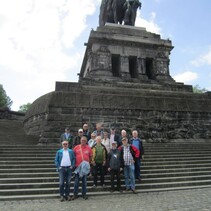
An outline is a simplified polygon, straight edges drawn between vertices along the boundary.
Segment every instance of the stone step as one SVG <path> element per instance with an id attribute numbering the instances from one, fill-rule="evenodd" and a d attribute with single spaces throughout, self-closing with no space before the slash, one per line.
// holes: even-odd
<path id="1" fill-rule="evenodd" d="M 193 153 L 195 154 L 189 153 L 180 154 L 174 153 L 170 153 L 172 154 L 144 154 L 144 158 L 155 158 L 153 159 L 158 158 L 156 159 L 165 158 L 181 158 L 179 159 L 184 158 L 189 158 L 187 157 L 191 158 L 194 157 L 192 158 L 197 157 L 206 157 L 211 155 L 211 153 Z"/>
<path id="2" fill-rule="evenodd" d="M 141 184 L 150 184 L 168 182 L 183 182 L 188 181 L 188 182 L 197 180 L 199 181 L 206 180 L 211 180 L 211 172 L 210 175 L 206 175 L 188 176 L 173 177 L 155 178 L 143 178 L 141 182 L 141 183 L 136 181 L 136 185 Z M 47 188 L 58 187 L 59 185 L 59 179 L 57 178 L 52 181 L 38 182 L 31 182 L 30 180 L 30 183 L 13 183 L 9 184 L 1 183 L 0 185 L 0 189 L 4 190 L 7 189 L 17 189 L 32 188 L 30 189 L 37 188 Z M 87 187 L 92 187 L 93 183 L 93 177 L 92 177 L 87 180 Z M 105 183 L 109 188 L 110 184 L 110 177 L 106 177 L 105 179 Z M 124 179 L 122 176 L 121 184 L 123 185 L 124 183 Z M 74 184 L 74 179 L 72 179 L 72 187 Z M 99 186 L 101 185 L 98 182 Z"/>
<path id="3" fill-rule="evenodd" d="M 161 165 L 159 166 L 164 165 L 168 165 L 175 164 L 173 165 L 180 164 L 198 164 L 203 163 L 203 164 L 207 163 L 211 163 L 211 159 L 209 158 L 210 159 L 194 160 L 185 160 L 187 159 L 179 160 L 170 160 L 172 161 L 167 160 L 159 161 L 161 160 L 157 161 L 150 161 L 146 160 L 142 161 L 142 166 Z"/>
<path id="4" fill-rule="evenodd" d="M 182 160 L 191 161 L 191 159 L 194 163 L 197 160 L 206 160 L 211 159 L 211 154 L 207 156 L 190 157 L 182 157 L 184 158 L 178 157 L 174 157 L 168 158 L 170 157 L 164 158 L 166 157 L 162 158 L 164 157 L 154 158 L 150 158 L 146 156 L 145 157 L 143 161 L 144 162 L 156 162 L 171 161 L 177 161 L 175 162 Z"/>
<path id="5" fill-rule="evenodd" d="M 14 169 L 0 169 L 0 174 L 3 173 L 8 173 L 8 174 L 12 173 L 16 173 L 23 172 L 27 173 L 31 172 L 29 173 L 38 172 L 52 172 L 57 170 L 55 168 L 51 168 L 47 167 L 49 168 L 45 167 L 47 168 L 23 168 L 19 169 L 21 168 L 16 169 L 18 168 Z"/>
<path id="6" fill-rule="evenodd" d="M 0 171 L 4 169 L 28 169 L 33 168 L 31 169 L 36 168 L 54 168 L 55 170 L 55 166 L 54 162 L 50 162 L 52 163 L 48 163 L 34 164 L 23 164 L 25 165 L 19 164 L 9 164 L 11 165 L 6 164 L 2 164 L 0 167 Z"/>
<path id="7" fill-rule="evenodd" d="M 179 168 L 170 168 L 166 169 L 164 168 L 160 168 L 156 169 L 158 168 L 150 169 L 143 169 L 142 167 L 141 171 L 143 174 L 148 173 L 146 174 L 159 173 L 167 173 L 182 172 L 188 172 L 192 171 L 193 172 L 206 171 L 211 170 L 211 167 L 197 167 L 193 168 L 189 167 L 190 168 L 186 167 L 185 168 L 183 167 Z"/>
<path id="8" fill-rule="evenodd" d="M 199 168 L 205 168 L 203 167 L 211 168 L 211 163 L 210 162 L 206 163 L 186 163 L 180 164 L 168 164 L 150 165 L 145 165 L 144 162 L 141 169 L 144 171 L 145 170 L 166 169 L 164 170 L 170 169 L 174 169 L 179 171 L 181 169 L 186 168 L 190 168 L 194 169 Z M 52 167 L 49 167 L 49 166 L 37 168 L 36 166 L 33 168 L 29 166 L 21 168 L 0 168 L 0 173 L 8 173 L 29 172 L 52 172 L 56 170 L 54 166 L 52 164 Z"/>
<path id="9" fill-rule="evenodd" d="M 21 195 L 15 195 L 9 196 L 11 195 L 4 196 L 0 196 L 0 201 L 4 201 L 25 200 L 29 200 L 48 199 L 53 199 L 58 198 L 59 200 L 59 194 L 57 193 L 51 193 L 47 194 L 43 194 Z M 156 192 L 168 191 L 183 190 L 190 190 L 206 188 L 210 188 L 211 186 L 211 185 L 199 185 L 195 186 L 187 186 L 173 187 L 161 188 L 141 189 L 137 189 L 138 194 L 139 193 Z M 91 192 L 87 192 L 87 194 L 89 197 L 93 197 L 98 195 L 115 195 L 124 194 L 128 195 L 129 194 L 134 194 L 130 191 L 131 192 L 126 192 L 120 193 L 116 191 L 112 193 L 109 191 L 95 191 Z"/>
<path id="10" fill-rule="evenodd" d="M 0 173 L 0 179 L 3 178 L 20 178 L 18 177 L 25 178 L 40 177 L 50 176 L 48 177 L 54 176 L 58 176 L 58 172 L 54 171 L 50 172 L 32 172 L 34 173 L 30 172 L 20 172 L 10 173 L 12 172 L 8 173 Z"/>
<path id="11" fill-rule="evenodd" d="M 54 160 L 56 154 L 48 154 L 46 153 L 41 155 L 39 154 L 16 154 L 16 157 L 15 154 L 3 154 L 5 155 L 0 154 L 0 161 L 3 160 L 3 161 L 8 160 L 27 160 L 31 159 L 29 160 L 45 159 L 49 159 Z M 173 153 L 163 154 L 145 154 L 144 157 L 147 158 L 170 158 L 177 157 L 175 158 L 188 157 L 202 157 L 209 156 L 211 155 L 211 151 L 210 153 L 205 152 L 207 153 L 197 152 L 199 153 L 179 153 L 171 152 Z"/>
<path id="12" fill-rule="evenodd" d="M 142 163 L 154 162 L 160 164 L 158 163 L 169 162 L 176 162 L 181 161 L 187 162 L 185 161 L 191 162 L 191 161 L 195 162 L 198 160 L 206 160 L 204 161 L 211 159 L 211 154 L 209 155 L 189 157 L 185 156 L 181 158 L 182 157 L 161 157 L 155 158 L 157 157 L 150 158 L 145 155 L 145 158 Z M 42 163 L 46 164 L 50 164 L 54 163 L 54 157 L 47 158 L 45 157 L 42 159 L 36 157 L 33 159 L 25 160 L 21 158 L 19 161 L 17 157 L 16 160 L 14 160 L 10 159 L 4 160 L 0 160 L 0 167 L 3 165 L 21 165 L 38 164 L 42 164 Z"/>
<path id="13" fill-rule="evenodd" d="M 46 159 L 54 161 L 54 158 L 56 157 L 7 157 L 3 158 L 5 157 L 0 157 L 0 161 L 10 161 L 8 160 L 14 161 L 12 160 L 18 161 L 16 160 L 20 161 L 18 160 L 24 160 L 22 161 L 27 160 L 33 160 L 31 161 L 36 160 L 46 160 Z"/>
<path id="14" fill-rule="evenodd" d="M 144 160 L 142 163 L 142 167 L 155 166 L 153 165 L 159 166 L 174 165 L 180 165 L 189 164 L 187 165 L 193 164 L 194 166 L 197 164 L 211 164 L 211 159 L 197 160 L 187 160 L 183 159 L 185 160 L 174 160 L 170 161 L 166 160 L 160 161 L 150 161 Z M 30 162 L 22 164 L 15 164 L 11 162 L 11 163 L 2 162 L 0 166 L 0 170 L 3 169 L 21 169 L 38 168 L 55 168 L 55 165 L 53 160 L 50 160 L 50 162 L 42 163 L 44 162 L 36 163 L 30 163 Z"/>
<path id="15" fill-rule="evenodd" d="M 168 164 L 152 165 L 145 165 L 143 162 L 142 168 L 143 170 L 150 169 L 166 169 L 173 168 L 177 169 L 186 168 L 193 168 L 193 169 L 197 167 L 211 167 L 211 163 L 209 162 L 207 163 L 191 163 L 175 164 Z"/>
<path id="16" fill-rule="evenodd" d="M 18 182 L 22 183 L 33 182 L 43 182 L 48 181 L 46 182 L 53 181 L 58 181 L 58 179 L 59 177 L 57 172 L 54 172 L 50 173 L 46 172 L 47 173 L 43 173 L 39 174 L 39 173 L 34 174 L 36 173 L 25 175 L 27 174 L 10 174 L 8 178 L 8 174 L 4 176 L 0 177 L 0 184 L 7 183 L 14 183 Z M 188 176 L 186 177 L 193 176 L 202 176 L 211 175 L 211 170 L 209 171 L 205 171 L 207 170 L 203 171 L 199 171 L 193 172 L 195 171 L 184 172 L 158 173 L 153 173 L 149 174 L 145 172 L 144 174 L 142 171 L 142 177 L 144 180 L 150 178 L 157 178 L 176 177 L 183 177 Z M 110 179 L 110 175 L 105 175 L 105 179 Z M 88 181 L 89 180 L 93 177 L 88 177 Z M 123 179 L 123 174 L 122 177 Z"/>
<path id="17" fill-rule="evenodd" d="M 54 164 L 54 160 L 51 159 L 47 160 L 22 160 L 16 161 L 10 160 L 4 161 L 0 161 L 0 169 L 2 165 L 9 165 L 7 166 L 16 165 L 24 165 L 39 164 L 47 164 L 52 165 L 53 162 Z"/>
<path id="18" fill-rule="evenodd" d="M 173 187 L 192 186 L 197 186 L 202 185 L 204 186 L 211 185 L 211 180 L 193 180 L 191 181 L 185 181 L 173 182 L 169 182 L 149 183 L 145 183 L 136 184 L 136 188 L 137 190 L 142 189 L 146 189 L 148 190 L 152 188 L 154 189 L 157 188 L 166 188 Z M 48 193 L 54 194 L 58 194 L 59 190 L 59 188 L 57 187 L 52 187 L 50 188 L 34 188 L 14 189 L 8 189 L 0 190 L 0 196 L 5 196 L 20 195 L 24 195 L 29 194 L 27 195 L 42 194 L 50 194 Z M 94 188 L 87 186 L 87 192 L 98 191 L 100 192 L 105 190 L 110 187 L 109 186 L 105 189 L 99 188 L 92 189 Z M 71 187 L 71 193 L 73 190 L 73 184 Z M 79 193 L 81 190 L 81 188 L 79 188 Z M 121 186 L 124 188 L 124 185 Z"/>

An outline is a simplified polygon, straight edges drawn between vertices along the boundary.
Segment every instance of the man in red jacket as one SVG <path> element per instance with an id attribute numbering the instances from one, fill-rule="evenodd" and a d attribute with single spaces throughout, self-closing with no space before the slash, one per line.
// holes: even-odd
<path id="1" fill-rule="evenodd" d="M 87 138 L 86 136 L 82 136 L 80 142 L 81 140 L 81 144 L 74 147 L 74 151 L 76 160 L 75 167 L 77 167 L 84 161 L 86 161 L 90 163 L 92 155 L 92 151 L 88 144 L 87 143 Z M 87 175 L 83 175 L 81 179 L 82 181 L 82 196 L 85 200 L 89 198 L 87 196 L 86 194 L 87 188 L 86 190 L 87 182 Z M 74 193 L 73 200 L 78 198 L 79 179 L 79 173 L 76 173 L 75 176 Z"/>

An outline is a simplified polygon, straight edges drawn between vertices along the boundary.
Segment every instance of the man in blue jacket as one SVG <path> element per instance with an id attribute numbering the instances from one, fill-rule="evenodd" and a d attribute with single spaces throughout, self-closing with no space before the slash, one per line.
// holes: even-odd
<path id="1" fill-rule="evenodd" d="M 144 149 L 143 144 L 141 140 L 138 136 L 138 134 L 137 130 L 133 130 L 132 132 L 132 136 L 133 136 L 131 140 L 130 141 L 131 144 L 138 149 L 140 154 L 139 158 L 135 160 L 135 179 L 138 179 L 136 180 L 141 181 L 141 174 L 140 170 L 141 166 L 141 160 L 144 159 Z"/>
<path id="2" fill-rule="evenodd" d="M 55 163 L 57 170 L 59 173 L 59 178 L 60 196 L 60 201 L 64 201 L 64 199 L 68 200 L 69 202 L 71 199 L 70 195 L 69 197 L 70 191 L 70 183 L 71 179 L 72 171 L 75 165 L 75 155 L 73 151 L 73 150 L 68 148 L 68 141 L 63 141 L 62 144 L 62 149 L 58 150 L 55 157 Z"/>

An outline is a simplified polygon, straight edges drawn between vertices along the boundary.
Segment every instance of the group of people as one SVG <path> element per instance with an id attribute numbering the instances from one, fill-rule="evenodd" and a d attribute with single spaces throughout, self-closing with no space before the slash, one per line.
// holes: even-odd
<path id="1" fill-rule="evenodd" d="M 125 185 L 125 191 L 131 191 L 136 194 L 135 183 L 135 179 L 141 181 L 141 172 L 140 174 L 141 161 L 144 157 L 144 149 L 142 141 L 138 136 L 137 130 L 133 130 L 131 138 L 129 138 L 126 131 L 122 130 L 120 135 L 116 134 L 115 128 L 111 128 L 109 133 L 103 130 L 101 124 L 97 122 L 96 129 L 91 133 L 88 128 L 88 124 L 84 124 L 82 128 L 78 130 L 78 135 L 74 137 L 71 135 L 69 127 L 65 129 L 65 133 L 61 135 L 61 141 L 62 147 L 57 152 L 55 158 L 55 163 L 59 176 L 60 200 L 62 201 L 66 200 L 70 201 L 78 198 L 79 181 L 82 180 L 82 196 L 86 201 L 87 197 L 87 176 L 93 176 L 93 188 L 98 187 L 98 175 L 100 175 L 100 184 L 102 188 L 105 188 L 104 179 L 106 174 L 110 174 L 111 184 L 111 192 L 115 192 L 115 177 L 116 179 L 116 190 L 122 193 L 121 182 L 121 171 L 124 175 Z M 74 172 L 74 188 L 72 198 L 70 195 L 70 187 L 71 177 Z"/>

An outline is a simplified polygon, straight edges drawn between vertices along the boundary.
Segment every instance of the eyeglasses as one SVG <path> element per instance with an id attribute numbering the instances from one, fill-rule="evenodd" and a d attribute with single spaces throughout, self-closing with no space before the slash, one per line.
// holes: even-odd
<path id="1" fill-rule="evenodd" d="M 65 144 L 61 144 L 64 145 L 69 145 L 67 143 L 63 143 Z"/>

